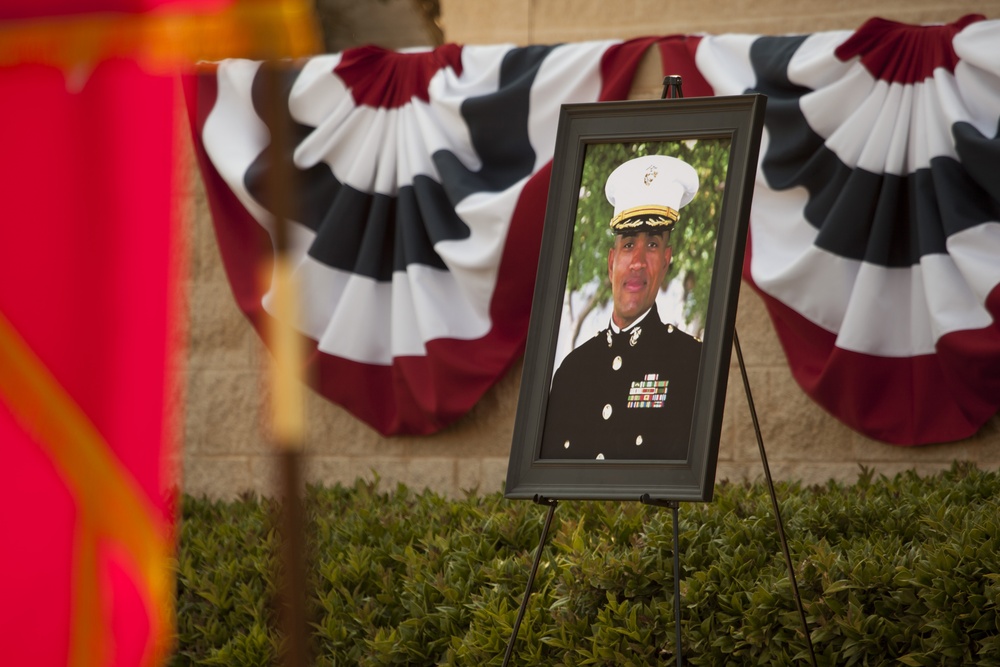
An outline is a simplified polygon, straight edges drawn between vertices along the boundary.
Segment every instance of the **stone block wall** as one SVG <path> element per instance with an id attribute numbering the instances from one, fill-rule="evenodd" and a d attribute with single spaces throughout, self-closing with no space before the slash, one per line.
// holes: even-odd
<path id="1" fill-rule="evenodd" d="M 201 184 L 195 172 L 192 182 L 194 212 L 190 232 L 189 322 L 182 471 L 185 492 L 228 498 L 246 490 L 273 493 L 277 461 L 266 431 L 268 354 L 234 302 L 221 262 Z M 1000 19 L 1000 0 L 968 1 L 895 0 L 826 2 L 761 0 L 620 0 L 610 3 L 600 0 L 441 0 L 441 22 L 447 42 L 478 44 L 507 42 L 525 44 L 702 32 L 782 33 L 855 28 L 873 15 L 911 23 L 948 22 L 970 12 Z M 868 439 L 844 426 L 811 401 L 794 382 L 761 298 L 745 285 L 741 288 L 737 325 L 772 476 L 818 484 L 830 479 L 855 480 L 861 465 L 889 475 L 910 467 L 926 474 L 949 466 L 955 460 L 970 460 L 986 468 L 1000 468 L 1000 419 L 995 417 L 975 436 L 961 442 L 913 448 L 895 447 Z M 309 481 L 333 484 L 378 477 L 384 487 L 401 483 L 459 497 L 465 490 L 495 491 L 505 480 L 521 373 L 519 363 L 464 418 L 435 436 L 385 438 L 334 405 L 308 391 L 306 410 L 305 476 Z M 764 470 L 734 354 L 720 446 L 718 478 L 758 478 Z M 632 98 L 659 98 L 662 83 L 655 57 L 647 56 L 631 94 Z M 388 28 L 386 47 L 411 46 L 413 29 Z M 357 18 L 367 28 L 365 42 L 379 42 L 371 33 L 372 25 Z M 387 4 L 406 10 L 404 0 L 393 0 Z"/>
<path id="2" fill-rule="evenodd" d="M 989 18 L 997 18 L 1000 4 L 995 0 L 842 0 L 833 3 L 822 0 L 617 0 L 610 2 L 599 0 L 510 0 L 503 2 L 488 0 L 441 0 L 443 29 L 446 41 L 469 44 L 509 42 L 524 45 L 657 35 L 708 33 L 786 34 L 857 28 L 867 19 L 877 17 L 913 24 L 951 22 L 966 14 L 981 14 Z"/>

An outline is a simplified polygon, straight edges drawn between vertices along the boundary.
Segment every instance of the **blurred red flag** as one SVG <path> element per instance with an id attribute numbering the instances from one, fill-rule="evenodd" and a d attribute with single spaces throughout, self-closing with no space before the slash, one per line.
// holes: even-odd
<path id="1" fill-rule="evenodd" d="M 0 515 L 6 536 L 0 559 L 4 605 L 0 609 L 4 665 L 157 665 L 168 656 L 173 634 L 173 549 L 176 442 L 179 423 L 184 264 L 182 214 L 186 209 L 188 156 L 178 76 L 199 56 L 261 55 L 245 47 L 260 38 L 252 29 L 270 6 L 270 25 L 283 26 L 289 1 L 235 3 L 218 0 L 108 0 L 87 2 L 17 0 L 0 7 L 0 135 L 4 161 L 0 174 L 3 237 L 0 241 L 0 445 L 7 462 L 0 474 Z M 314 43 L 304 22 L 285 31 L 275 43 Z M 204 40 L 206 32 L 231 39 Z"/>

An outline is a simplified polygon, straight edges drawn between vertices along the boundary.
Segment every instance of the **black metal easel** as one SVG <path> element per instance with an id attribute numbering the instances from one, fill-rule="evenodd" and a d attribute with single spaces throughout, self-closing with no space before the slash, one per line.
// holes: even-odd
<path id="1" fill-rule="evenodd" d="M 540 561 L 545 542 L 550 528 L 557 502 L 556 500 L 544 498 L 539 495 L 534 495 L 534 503 L 546 505 L 549 507 L 535 554 L 524 594 L 512 631 L 511 637 L 508 643 L 502 665 L 507 667 L 513 652 L 514 643 L 527 608 L 529 598 Z"/>
<path id="2" fill-rule="evenodd" d="M 662 500 L 650 498 L 649 494 L 644 494 L 639 500 L 644 504 L 670 508 L 672 512 L 673 546 L 673 562 L 674 600 L 676 663 L 679 667 L 683 665 L 681 646 L 682 646 L 681 625 L 680 582 L 680 565 L 679 552 L 680 548 L 679 533 L 679 501 L 673 500 Z"/>
<path id="3" fill-rule="evenodd" d="M 661 95 L 661 99 L 676 99 L 683 98 L 682 83 L 682 77 L 678 75 L 669 75 L 664 78 L 663 85 L 663 90 Z"/>
<path id="4" fill-rule="evenodd" d="M 778 535 L 793 591 L 812 666 L 817 665 L 806 616 L 799 592 L 772 478 L 770 472 L 762 437 L 738 336 L 734 327 L 733 341 L 761 458 L 765 478 L 775 516 Z M 679 500 L 654 499 L 644 493 L 639 499 L 643 504 L 670 508 L 672 512 L 673 534 L 674 606 L 676 634 L 676 664 L 682 667 L 681 606 L 680 602 L 679 521 Z M 533 501 L 549 507 L 537 547 L 524 594 L 503 661 L 503 667 L 508 666 L 520 625 L 525 614 L 544 546 L 551 524 L 557 501 L 536 495 Z M 682 77 L 678 75 L 669 75 L 664 78 L 661 99 L 683 99 Z"/>
<path id="5" fill-rule="evenodd" d="M 747 374 L 737 333 L 734 327 L 734 345 L 739 365 L 760 454 L 766 482 L 769 492 L 775 517 L 778 535 L 793 591 L 812 666 L 816 667 L 816 660 L 808 625 L 797 584 L 794 568 L 783 527 L 778 501 L 770 473 L 760 428 L 754 404 Z"/>

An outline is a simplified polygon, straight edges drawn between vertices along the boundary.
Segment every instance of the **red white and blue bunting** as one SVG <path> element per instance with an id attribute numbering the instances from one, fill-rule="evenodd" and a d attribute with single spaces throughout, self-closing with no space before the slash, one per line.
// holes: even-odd
<path id="1" fill-rule="evenodd" d="M 523 353 L 560 104 L 625 98 L 639 61 L 653 39 L 529 47 L 448 45 L 432 51 L 396 52 L 367 47 L 297 62 L 285 70 L 286 124 L 295 137 L 285 160 L 293 171 L 298 197 L 287 211 L 277 211 L 265 187 L 270 132 L 264 123 L 260 61 L 224 60 L 189 83 L 189 101 L 199 155 L 223 259 L 238 304 L 261 332 L 272 312 L 270 287 L 259 283 L 259 268 L 273 253 L 271 216 L 280 214 L 290 221 L 290 251 L 302 297 L 302 320 L 294 324 L 310 343 L 309 373 L 318 391 L 385 435 L 434 433 L 466 413 Z"/>
<path id="2" fill-rule="evenodd" d="M 844 31 L 789 37 L 714 36 L 703 39 L 696 54 L 699 69 L 719 95 L 754 90 L 768 95 L 767 117 L 751 219 L 751 244 L 743 276 L 763 295 L 797 381 L 811 397 L 844 422 L 870 437 L 896 444 L 944 442 L 972 435 L 1000 406 L 1000 224 L 1000 22 L 967 17 L 951 25 L 917 27 L 874 19 L 855 32 Z"/>
<path id="3" fill-rule="evenodd" d="M 435 432 L 461 416 L 508 370 L 524 349 L 559 107 L 562 103 L 624 99 L 644 50 L 658 44 L 665 74 L 683 74 L 686 96 L 764 92 L 769 101 L 743 277 L 763 295 L 797 381 L 810 396 L 842 421 L 870 437 L 897 444 L 943 442 L 972 435 L 1000 406 L 1000 125 L 1000 22 L 968 17 L 946 26 L 909 26 L 874 19 L 858 30 L 778 37 L 745 35 L 690 36 L 524 47 L 451 45 L 428 51 L 394 52 L 368 47 L 299 61 L 286 69 L 287 124 L 295 140 L 286 157 L 301 196 L 287 210 L 277 211 L 263 185 L 270 132 L 263 122 L 259 62 L 236 60 L 217 62 L 189 83 L 191 116 L 220 248 L 238 305 L 260 330 L 270 316 L 269 286 L 258 284 L 258 266 L 273 253 L 271 218 L 277 213 L 291 221 L 291 244 L 304 305 L 297 328 L 311 342 L 310 369 L 317 390 L 384 434 Z"/>

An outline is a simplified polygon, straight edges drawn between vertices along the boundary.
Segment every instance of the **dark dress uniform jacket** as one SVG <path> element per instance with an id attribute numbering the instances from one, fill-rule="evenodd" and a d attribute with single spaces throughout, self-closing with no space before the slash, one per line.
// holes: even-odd
<path id="1" fill-rule="evenodd" d="M 609 327 L 567 355 L 555 373 L 547 407 L 541 452 L 543 459 L 619 459 L 683 459 L 687 456 L 702 342 L 670 325 L 663 325 L 654 306 L 650 313 L 631 328 L 617 334 Z"/>

